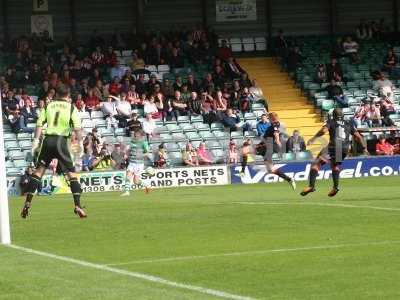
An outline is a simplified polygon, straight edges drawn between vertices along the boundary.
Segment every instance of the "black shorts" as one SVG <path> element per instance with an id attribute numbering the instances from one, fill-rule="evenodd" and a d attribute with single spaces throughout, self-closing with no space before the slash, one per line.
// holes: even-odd
<path id="1" fill-rule="evenodd" d="M 37 166 L 43 166 L 47 168 L 50 164 L 53 159 L 58 159 L 58 165 L 57 169 L 64 173 L 76 171 L 74 165 L 70 150 L 69 145 L 68 137 L 62 136 L 45 136 L 40 150 L 37 159 Z"/>
<path id="2" fill-rule="evenodd" d="M 318 155 L 318 158 L 321 162 L 326 163 L 330 162 L 333 164 L 341 164 L 346 157 L 348 152 L 348 148 L 347 147 L 343 147 L 339 150 L 335 149 L 335 147 L 325 146 Z"/>

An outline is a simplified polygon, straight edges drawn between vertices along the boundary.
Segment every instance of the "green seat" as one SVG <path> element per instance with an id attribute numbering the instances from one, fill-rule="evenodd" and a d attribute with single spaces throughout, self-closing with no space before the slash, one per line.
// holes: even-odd
<path id="1" fill-rule="evenodd" d="M 309 160 L 313 158 L 312 154 L 308 149 L 307 151 L 297 152 L 296 155 L 296 160 Z"/>
<path id="2" fill-rule="evenodd" d="M 283 156 L 282 160 L 285 161 L 291 161 L 295 160 L 295 154 L 291 152 L 287 153 L 284 153 Z"/>
<path id="3" fill-rule="evenodd" d="M 322 105 L 322 110 L 327 111 L 328 111 L 334 108 L 334 101 L 332 100 L 323 100 Z"/>

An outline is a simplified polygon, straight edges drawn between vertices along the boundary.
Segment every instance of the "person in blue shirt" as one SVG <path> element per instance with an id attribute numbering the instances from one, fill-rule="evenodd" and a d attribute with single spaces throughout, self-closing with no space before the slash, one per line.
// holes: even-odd
<path id="1" fill-rule="evenodd" d="M 260 137 L 263 137 L 265 133 L 271 125 L 271 124 L 267 115 L 265 114 L 264 113 L 261 117 L 261 120 L 257 123 L 256 127 L 257 131 L 257 135 Z"/>

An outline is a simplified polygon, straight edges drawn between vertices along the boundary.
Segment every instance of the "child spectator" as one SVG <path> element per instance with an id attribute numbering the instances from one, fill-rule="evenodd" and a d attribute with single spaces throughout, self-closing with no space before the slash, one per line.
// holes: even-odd
<path id="1" fill-rule="evenodd" d="M 197 150 L 197 154 L 200 166 L 201 165 L 211 165 L 213 161 L 212 157 L 208 150 L 206 149 L 205 144 L 204 142 L 201 142 Z"/>
<path id="2" fill-rule="evenodd" d="M 379 155 L 390 155 L 388 156 L 394 155 L 394 147 L 388 142 L 386 140 L 384 135 L 383 135 L 381 136 L 380 136 L 377 144 L 376 145 L 376 154 Z"/>
<path id="3" fill-rule="evenodd" d="M 237 164 L 238 162 L 238 156 L 237 147 L 234 141 L 232 140 L 231 139 L 229 146 L 228 160 L 230 164 Z"/>
<path id="4" fill-rule="evenodd" d="M 164 143 L 161 143 L 158 148 L 157 157 L 155 162 L 155 166 L 159 168 L 165 168 L 167 163 L 167 152 L 165 148 Z"/>
<path id="5" fill-rule="evenodd" d="M 182 152 L 182 159 L 184 164 L 188 166 L 198 166 L 199 164 L 198 156 L 196 151 L 193 147 L 191 143 L 187 143 L 185 148 Z"/>

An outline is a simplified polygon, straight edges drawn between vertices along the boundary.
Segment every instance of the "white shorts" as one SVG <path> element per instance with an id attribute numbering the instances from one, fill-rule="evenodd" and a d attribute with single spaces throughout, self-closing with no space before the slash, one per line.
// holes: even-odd
<path id="1" fill-rule="evenodd" d="M 129 163 L 127 170 L 135 175 L 141 175 L 144 171 L 144 163 Z"/>

